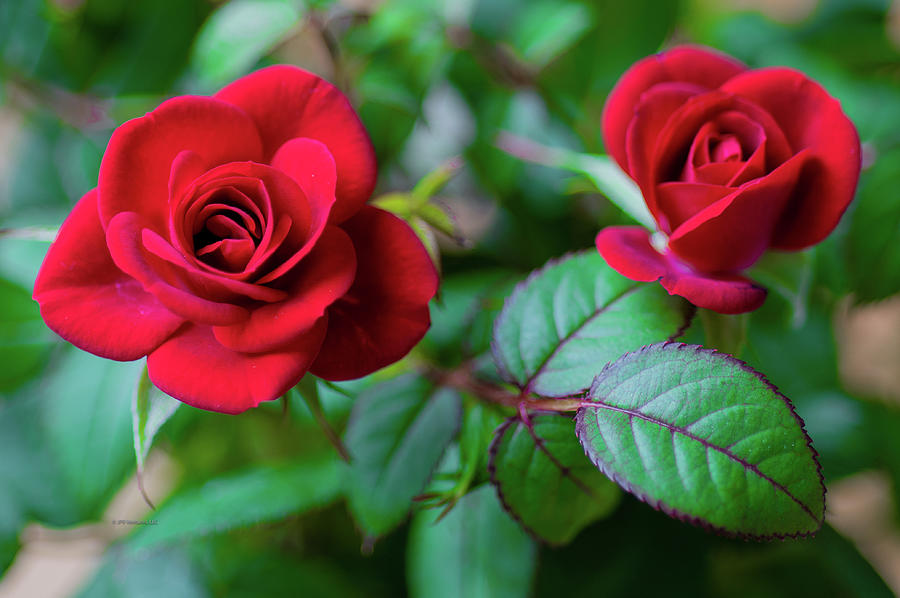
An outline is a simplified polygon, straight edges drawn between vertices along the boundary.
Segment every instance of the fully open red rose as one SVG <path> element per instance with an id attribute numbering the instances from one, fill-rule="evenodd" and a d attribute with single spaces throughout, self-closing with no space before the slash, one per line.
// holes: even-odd
<path id="1" fill-rule="evenodd" d="M 98 186 L 81 199 L 63 225 L 40 270 L 33 294 L 49 327 L 77 346 L 102 357 L 129 361 L 148 355 L 149 378 L 163 391 L 193 406 L 234 414 L 282 395 L 308 371 L 328 380 L 341 380 L 362 376 L 402 358 L 423 335 L 430 324 L 427 304 L 436 292 L 437 274 L 424 247 L 406 224 L 389 213 L 365 204 L 375 184 L 376 166 L 370 139 L 346 98 L 336 88 L 310 73 L 288 66 L 274 66 L 241 78 L 212 97 L 174 97 L 143 117 L 129 121 L 114 131 L 101 165 Z"/>
<path id="2" fill-rule="evenodd" d="M 681 47 L 640 60 L 623 75 L 607 99 L 601 127 L 608 151 L 638 185 L 665 241 L 652 244 L 647 230 L 636 227 L 613 227 L 602 230 L 596 238 L 597 249 L 613 269 L 634 280 L 661 282 L 670 293 L 683 296 L 698 306 L 728 314 L 755 310 L 765 300 L 766 290 L 741 274 L 768 249 L 799 250 L 820 242 L 833 230 L 854 195 L 860 170 L 859 135 L 838 104 L 822 87 L 799 72 L 785 68 L 749 69 L 731 58 L 704 48 Z"/>

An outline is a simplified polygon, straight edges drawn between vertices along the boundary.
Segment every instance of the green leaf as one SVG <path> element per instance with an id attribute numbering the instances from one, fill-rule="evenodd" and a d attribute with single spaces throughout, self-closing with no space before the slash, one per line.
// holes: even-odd
<path id="1" fill-rule="evenodd" d="M 141 471 L 154 439 L 161 426 L 169 419 L 183 403 L 167 395 L 155 387 L 149 379 L 147 368 L 144 367 L 139 378 L 132 405 L 132 411 L 134 446 L 138 470 Z"/>
<path id="2" fill-rule="evenodd" d="M 562 3 L 554 0 L 529 4 L 518 19 L 513 34 L 513 44 L 525 60 L 537 67 L 543 67 L 570 48 L 594 26 L 594 18 L 587 6 L 573 2 Z"/>
<path id="3" fill-rule="evenodd" d="M 813 251 L 788 253 L 770 252 L 765 253 L 748 273 L 749 277 L 758 281 L 768 288 L 782 296 L 789 304 L 792 310 L 791 325 L 796 329 L 804 324 L 807 314 L 810 289 L 812 278 L 814 260 Z"/>
<path id="4" fill-rule="evenodd" d="M 536 563 L 536 547 L 534 542 L 504 511 L 491 487 L 483 485 L 461 499 L 455 508 L 439 522 L 434 522 L 438 514 L 435 510 L 422 511 L 414 517 L 407 549 L 407 570 L 409 593 L 412 598 L 518 598 L 528 595 Z"/>
<path id="5" fill-rule="evenodd" d="M 900 292 L 900 195 L 896 192 L 900 181 L 900 148 L 878 158 L 874 167 L 863 175 L 855 205 L 852 209 L 846 244 L 848 271 L 857 298 L 862 301 L 879 300 Z"/>
<path id="6" fill-rule="evenodd" d="M 807 536 L 818 531 L 824 516 L 824 486 L 816 454 L 790 402 L 759 373 L 735 358 L 693 345 L 661 342 L 630 353 L 604 368 L 589 391 L 588 401 L 577 413 L 576 432 L 589 457 L 600 470 L 638 498 L 676 518 L 729 535 L 755 539 Z"/>
<path id="7" fill-rule="evenodd" d="M 574 421 L 570 417 L 553 414 L 537 414 L 526 424 L 518 417 L 509 418 L 498 428 L 490 451 L 491 457 L 490 465 L 491 479 L 505 508 L 530 532 L 553 544 L 569 543 L 586 525 L 609 514 L 617 504 L 620 494 L 616 486 L 596 469 L 586 457 L 574 433 Z"/>
<path id="8" fill-rule="evenodd" d="M 0 370 L 0 392 L 7 392 L 19 386 L 33 375 L 44 365 L 50 348 L 54 343 L 54 338 L 42 321 L 37 304 L 31 298 L 27 290 L 0 278 L 0 337 L 0 362 L 3 366 Z"/>
<path id="9" fill-rule="evenodd" d="M 137 362 L 125 364 L 100 358 L 73 348 L 67 348 L 63 358 L 53 366 L 40 390 L 46 441 L 61 467 L 63 479 L 71 489 L 73 501 L 85 518 L 99 517 L 106 505 L 134 467 L 132 444 L 133 435 L 130 398 L 134 391 L 134 381 L 141 367 Z"/>
<path id="10" fill-rule="evenodd" d="M 634 181 L 609 157 L 600 155 L 582 154 L 571 152 L 562 152 L 561 159 L 559 166 L 585 175 L 592 181 L 599 191 L 605 195 L 609 200 L 637 222 L 651 230 L 657 230 L 655 220 L 646 205 L 642 193 Z"/>
<path id="11" fill-rule="evenodd" d="M 105 554 L 102 566 L 76 596 L 78 598 L 154 598 L 162 595 L 171 598 L 206 598 L 212 595 L 204 587 L 204 581 L 189 557 L 181 547 L 168 547 L 162 550 L 144 551 L 136 551 L 127 546 L 114 546 Z"/>
<path id="12" fill-rule="evenodd" d="M 194 70 L 210 85 L 223 84 L 245 73 L 297 26 L 301 15 L 301 4 L 295 0 L 233 0 L 222 6 L 210 16 L 198 33 L 191 60 Z"/>
<path id="13" fill-rule="evenodd" d="M 564 396 L 578 393 L 588 388 L 594 376 L 603 365 L 624 353 L 650 343 L 678 337 L 687 325 L 694 310 L 684 300 L 669 295 L 660 285 L 634 282 L 620 275 L 610 268 L 596 251 L 591 250 L 551 262 L 524 281 L 508 299 L 495 325 L 493 351 L 496 364 L 507 380 L 525 390 L 544 396 Z"/>
<path id="14" fill-rule="evenodd" d="M 353 458 L 348 484 L 348 507 L 362 529 L 371 536 L 381 536 L 401 523 L 409 511 L 414 497 L 422 492 L 446 447 L 457 431 L 461 414 L 460 397 L 450 389 L 435 389 L 430 382 L 414 375 L 407 375 L 386 382 L 368 390 L 359 397 L 352 413 L 345 437 L 345 443 Z"/>
<path id="15" fill-rule="evenodd" d="M 215 595 L 221 598 L 285 598 L 289 597 L 312 598 L 370 598 L 388 595 L 373 588 L 385 579 L 384 570 L 375 563 L 375 559 L 353 554 L 349 544 L 347 551 L 338 556 L 316 542 L 314 550 L 305 550 L 307 542 L 320 533 L 326 533 L 329 540 L 341 537 L 333 517 L 344 514 L 341 509 L 331 509 L 320 516 L 314 515 L 300 518 L 297 522 L 285 522 L 242 532 L 237 539 L 234 534 L 209 537 L 190 545 L 190 556 L 202 571 L 207 587 L 219 589 Z M 402 577 L 391 585 L 402 588 Z M 362 566 L 355 564 L 364 559 L 368 561 Z M 353 532 L 347 528 L 348 538 Z M 378 557 L 386 556 L 379 551 Z"/>
<path id="16" fill-rule="evenodd" d="M 342 479 L 345 469 L 335 457 L 309 462 L 291 462 L 261 466 L 239 473 L 212 480 L 200 487 L 180 492 L 165 503 L 153 516 L 155 523 L 139 528 L 129 541 L 129 545 L 135 548 L 153 547 L 187 540 L 267 521 L 277 520 L 289 515 L 325 506 L 336 499 L 342 487 Z"/>
<path id="17" fill-rule="evenodd" d="M 442 459 L 432 483 L 418 501 L 425 508 L 441 508 L 441 513 L 445 514 L 454 508 L 459 500 L 469 492 L 470 488 L 488 479 L 488 470 L 489 448 L 494 436 L 494 431 L 504 420 L 504 415 L 496 405 L 485 403 L 464 394 L 463 409 L 463 419 L 457 445 L 451 445 Z"/>
<path id="18" fill-rule="evenodd" d="M 636 184 L 613 160 L 606 156 L 580 153 L 565 149 L 545 146 L 523 137 L 504 132 L 498 136 L 496 143 L 504 151 L 521 159 L 555 168 L 560 168 L 583 174 L 614 204 L 637 222 L 651 230 L 657 230 L 656 222 L 646 205 L 642 193 Z"/>
<path id="19" fill-rule="evenodd" d="M 28 386 L 18 395 L 0 403 L 0 452 L 4 457 L 0 461 L 0 536 L 7 538 L 17 534 L 27 519 L 35 519 L 56 526 L 74 525 L 83 519 L 63 477 L 54 454 L 45 437 L 41 424 L 43 401 L 33 390 L 34 386 Z"/>
<path id="20" fill-rule="evenodd" d="M 504 418 L 497 406 L 466 397 L 464 416 L 459 438 L 459 448 L 462 476 L 470 481 L 474 480 L 482 471 L 486 472 L 490 456 L 490 446 L 493 440 L 495 430 L 503 423 Z"/>

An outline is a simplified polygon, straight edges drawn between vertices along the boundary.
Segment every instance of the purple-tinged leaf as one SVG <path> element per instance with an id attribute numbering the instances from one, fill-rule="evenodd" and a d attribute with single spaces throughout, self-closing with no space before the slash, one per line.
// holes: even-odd
<path id="1" fill-rule="evenodd" d="M 610 268 L 596 251 L 591 250 L 548 263 L 520 284 L 509 298 L 495 324 L 492 347 L 495 362 L 506 380 L 530 392 L 547 397 L 559 397 L 580 393 L 589 387 L 599 366 L 646 344 L 676 338 L 684 331 L 694 311 L 690 305 L 679 297 L 670 296 L 660 285 L 635 282 L 620 275 Z"/>
<path id="2" fill-rule="evenodd" d="M 673 517 L 729 535 L 756 540 L 810 535 L 818 530 L 824 518 L 824 485 L 816 453 L 791 403 L 763 376 L 736 358 L 697 346 L 678 343 L 658 343 L 623 356 L 599 373 L 587 396 L 587 402 L 577 413 L 576 432 L 588 456 L 601 471 L 641 500 Z"/>
<path id="3" fill-rule="evenodd" d="M 618 488 L 597 470 L 586 457 L 574 433 L 575 424 L 571 417 L 557 414 L 534 414 L 527 424 L 518 417 L 509 418 L 497 429 L 491 446 L 490 475 L 501 502 L 510 514 L 531 533 L 552 544 L 564 544 L 570 542 L 586 525 L 609 514 L 618 503 L 620 496 Z"/>

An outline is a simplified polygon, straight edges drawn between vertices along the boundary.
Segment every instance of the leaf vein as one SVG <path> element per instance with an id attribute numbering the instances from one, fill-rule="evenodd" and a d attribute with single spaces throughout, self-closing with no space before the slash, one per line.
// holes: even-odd
<path id="1" fill-rule="evenodd" d="M 641 419 L 668 429 L 674 433 L 679 433 L 699 443 L 706 448 L 708 468 L 709 466 L 709 450 L 713 450 L 726 456 L 768 483 L 788 497 L 794 502 L 814 521 L 818 522 L 817 518 L 809 507 L 798 498 L 785 486 L 764 473 L 755 465 L 733 453 L 727 449 L 713 444 L 706 439 L 696 435 L 687 430 L 676 425 L 647 415 L 641 412 L 599 402 L 587 402 L 582 405 L 586 408 L 603 409 L 612 411 Z"/>

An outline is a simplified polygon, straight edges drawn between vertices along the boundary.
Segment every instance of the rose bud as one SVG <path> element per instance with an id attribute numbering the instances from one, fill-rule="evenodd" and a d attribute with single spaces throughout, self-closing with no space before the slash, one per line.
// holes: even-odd
<path id="1" fill-rule="evenodd" d="M 702 47 L 680 47 L 641 60 L 627 70 L 610 93 L 602 117 L 602 133 L 609 153 L 640 188 L 661 234 L 651 244 L 651 234 L 641 227 L 609 227 L 597 234 L 596 247 L 611 267 L 632 280 L 661 282 L 670 294 L 682 296 L 698 306 L 726 314 L 753 311 L 763 303 L 767 290 L 741 274 L 767 250 L 797 251 L 821 242 L 835 227 L 856 192 L 861 160 L 858 133 L 837 102 L 821 86 L 801 73 L 787 68 L 751 69 L 729 57 Z"/>
<path id="2" fill-rule="evenodd" d="M 409 226 L 389 213 L 366 204 L 375 185 L 376 163 L 370 139 L 346 97 L 338 89 L 313 74 L 288 66 L 273 66 L 241 78 L 211 97 L 187 96 L 172 98 L 145 116 L 127 122 L 114 131 L 101 163 L 98 185 L 76 204 L 49 250 L 35 284 L 34 297 L 48 326 L 74 345 L 102 357 L 125 361 L 146 356 L 150 380 L 162 391 L 195 407 L 234 414 L 283 395 L 309 371 L 326 380 L 343 380 L 363 376 L 402 358 L 422 338 L 430 323 L 427 304 L 436 292 L 438 277 L 427 252 Z"/>

